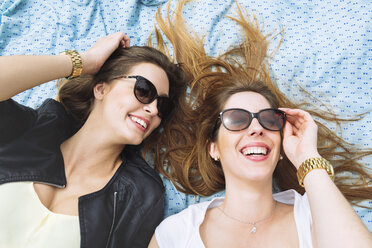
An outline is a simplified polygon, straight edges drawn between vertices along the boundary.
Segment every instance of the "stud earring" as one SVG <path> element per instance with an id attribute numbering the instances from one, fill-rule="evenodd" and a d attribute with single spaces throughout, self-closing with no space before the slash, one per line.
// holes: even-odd
<path id="1" fill-rule="evenodd" d="M 281 156 L 280 154 L 279 160 L 282 160 L 283 158 L 282 154 Z"/>
<path id="2" fill-rule="evenodd" d="M 219 161 L 219 156 L 215 156 L 217 157 L 214 157 L 214 159 L 216 162 Z"/>

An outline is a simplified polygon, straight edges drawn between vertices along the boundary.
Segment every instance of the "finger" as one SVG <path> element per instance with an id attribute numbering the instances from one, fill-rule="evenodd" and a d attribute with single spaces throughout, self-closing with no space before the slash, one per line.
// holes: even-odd
<path id="1" fill-rule="evenodd" d="M 293 135 L 293 127 L 291 123 L 287 122 L 285 126 L 284 127 L 283 131 L 283 135 L 284 139 L 286 137 L 288 137 Z"/>
<path id="2" fill-rule="evenodd" d="M 123 36 L 126 35 L 122 32 L 115 32 L 117 33 L 112 33 L 106 36 L 113 39 L 115 39 L 119 40 L 123 39 Z"/>
<path id="3" fill-rule="evenodd" d="M 292 126 L 292 134 L 293 136 L 297 136 L 298 137 L 300 135 L 301 131 L 301 129 L 299 128 L 294 127 L 296 126 Z"/>
<path id="4" fill-rule="evenodd" d="M 127 40 L 130 38 L 123 32 L 115 32 L 117 33 L 109 34 L 111 35 L 107 36 L 114 40 L 118 42 L 118 45 L 125 47 L 129 46 L 129 42 L 127 45 Z"/>
<path id="5" fill-rule="evenodd" d="M 299 136 L 301 133 L 301 129 L 302 131 L 303 124 L 300 123 L 295 121 L 287 121 L 286 125 L 290 126 L 291 130 L 290 128 L 291 133 L 289 133 L 293 136 Z"/>
<path id="6" fill-rule="evenodd" d="M 299 109 L 280 108 L 278 109 L 280 109 L 286 113 L 286 115 L 293 116 L 298 116 L 296 117 L 301 118 L 306 121 L 312 120 L 312 119 L 311 115 L 307 112 L 303 110 Z"/>
<path id="7" fill-rule="evenodd" d="M 298 116 L 291 115 L 287 115 L 287 120 L 291 123 L 293 124 L 297 122 L 298 123 L 302 123 L 302 121 L 299 117 L 298 119 Z"/>
<path id="8" fill-rule="evenodd" d="M 286 113 L 287 117 L 288 120 L 289 118 L 289 121 L 294 123 L 295 120 L 302 124 L 314 122 L 314 121 L 311 115 L 307 112 L 303 110 L 297 109 L 279 108 L 282 110 Z M 297 125 L 296 125 L 297 127 L 299 126 Z"/>
<path id="9" fill-rule="evenodd" d="M 120 33 L 122 34 L 120 38 L 121 40 L 121 45 L 124 47 L 130 47 L 130 37 L 123 32 Z"/>
<path id="10" fill-rule="evenodd" d="M 302 129 L 308 129 L 309 127 L 313 127 L 317 126 L 314 120 L 310 114 L 310 113 L 307 112 L 299 109 L 298 114 L 300 116 L 302 124 Z"/>
<path id="11" fill-rule="evenodd" d="M 300 119 L 294 116 L 287 115 L 287 121 L 296 127 L 296 128 L 300 128 L 300 127 L 303 123 L 304 122 Z"/>
<path id="12" fill-rule="evenodd" d="M 130 47 L 130 37 L 126 35 L 125 34 L 123 38 L 125 45 L 125 47 Z"/>
<path id="13" fill-rule="evenodd" d="M 294 109 L 286 109 L 282 111 L 286 111 L 288 122 L 289 122 L 294 126 L 293 131 L 296 135 L 297 136 L 299 136 L 310 130 L 315 130 L 316 134 L 317 126 L 311 115 L 307 112 L 302 110 Z"/>

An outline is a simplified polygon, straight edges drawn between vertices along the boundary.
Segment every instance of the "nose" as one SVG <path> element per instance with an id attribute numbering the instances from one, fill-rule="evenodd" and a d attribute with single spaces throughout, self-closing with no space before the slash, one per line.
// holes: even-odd
<path id="1" fill-rule="evenodd" d="M 249 127 L 248 128 L 248 132 L 250 136 L 262 136 L 264 133 L 264 129 L 258 121 L 258 119 L 257 118 L 253 118 L 253 119 Z"/>
<path id="2" fill-rule="evenodd" d="M 157 103 L 157 99 L 154 100 L 154 101 L 148 104 L 144 104 L 144 110 L 152 116 L 157 115 L 158 113 Z"/>

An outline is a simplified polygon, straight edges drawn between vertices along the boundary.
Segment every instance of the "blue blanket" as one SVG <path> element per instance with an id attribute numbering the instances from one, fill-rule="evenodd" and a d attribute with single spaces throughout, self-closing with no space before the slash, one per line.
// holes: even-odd
<path id="1" fill-rule="evenodd" d="M 344 138 L 350 142 L 366 148 L 372 147 L 372 103 L 371 60 L 372 56 L 371 17 L 372 9 L 369 1 L 355 0 L 345 1 L 299 0 L 260 1 L 252 0 L 239 1 L 251 14 L 255 14 L 263 25 L 263 32 L 267 34 L 284 29 L 284 41 L 272 59 L 271 73 L 280 89 L 290 98 L 300 101 L 302 96 L 300 86 L 315 95 L 342 117 L 349 117 L 356 114 L 368 113 L 365 118 L 357 122 L 343 124 L 341 132 Z M 158 6 L 165 13 L 165 0 L 106 0 L 102 1 L 84 0 L 67 0 L 63 1 L 51 0 L 2 0 L 0 4 L 0 55 L 31 54 L 56 54 L 68 49 L 85 50 L 93 44 L 98 38 L 117 31 L 123 31 L 130 36 L 132 45 L 144 45 L 154 26 L 154 16 Z M 184 16 L 188 24 L 199 34 L 205 34 L 206 51 L 212 55 L 220 54 L 229 46 L 239 41 L 239 31 L 234 23 L 224 15 L 235 15 L 235 3 L 231 0 L 204 0 L 190 3 L 184 9 Z M 180 194 L 169 181 L 163 180 L 167 190 L 166 216 L 178 212 L 190 204 L 208 199 Z M 32 107 L 38 107 L 44 99 L 56 96 L 55 81 L 34 88 L 15 96 L 15 100 Z M 372 232 L 372 212 L 365 209 L 354 208 L 368 227 Z M 271 43 L 270 52 L 274 52 L 281 37 L 275 37 Z M 362 161 L 372 169 L 372 158 L 367 158 Z M 372 207 L 372 200 L 365 203 Z"/>

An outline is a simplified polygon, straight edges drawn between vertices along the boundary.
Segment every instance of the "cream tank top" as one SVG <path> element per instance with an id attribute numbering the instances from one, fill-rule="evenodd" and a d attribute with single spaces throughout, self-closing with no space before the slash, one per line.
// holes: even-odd
<path id="1" fill-rule="evenodd" d="M 32 182 L 14 182 L 4 184 L 0 186 L 0 247 L 3 248 L 58 248 L 76 248 L 80 247 L 80 235 L 79 220 L 78 216 L 73 216 L 55 213 L 52 212 L 43 205 L 39 199 L 34 189 Z"/>

